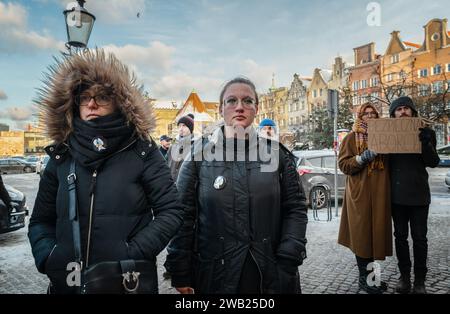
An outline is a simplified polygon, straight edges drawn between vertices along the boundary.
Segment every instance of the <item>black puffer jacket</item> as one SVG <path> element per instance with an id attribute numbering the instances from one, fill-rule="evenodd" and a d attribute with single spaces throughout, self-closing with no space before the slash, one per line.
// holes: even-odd
<path id="1" fill-rule="evenodd" d="M 29 226 L 29 238 L 36 265 L 39 271 L 48 275 L 53 285 L 53 293 L 77 292 L 77 288 L 69 288 L 66 282 L 68 264 L 75 261 L 71 221 L 68 216 L 69 198 L 67 178 L 72 160 L 76 160 L 76 181 L 82 260 L 85 268 L 101 262 L 133 259 L 153 262 L 150 281 L 153 285 L 149 291 L 157 292 L 156 256 L 167 244 L 182 224 L 182 210 L 176 189 L 168 168 L 155 143 L 148 135 L 154 126 L 154 118 L 138 87 L 126 68 L 115 58 L 100 51 L 69 56 L 53 67 L 38 102 L 49 135 L 55 143 L 46 149 L 51 158 L 41 180 Z M 94 85 L 111 89 L 118 109 L 114 115 L 120 115 L 133 134 L 126 138 L 115 139 L 117 129 L 108 129 L 113 140 L 118 141 L 117 148 L 100 160 L 95 180 L 92 168 L 82 160 L 80 152 L 70 139 L 78 132 L 76 116 L 79 110 L 74 101 L 81 85 Z M 87 142 L 95 144 L 96 137 L 91 137 L 90 133 L 81 133 Z M 98 132 L 107 126 L 101 123 Z M 88 152 L 95 149 L 90 144 Z"/>
<path id="2" fill-rule="evenodd" d="M 279 151 L 279 171 L 269 172 L 261 172 L 262 161 L 201 161 L 185 161 L 182 165 L 177 184 L 185 211 L 183 227 L 170 244 L 166 267 L 172 275 L 172 285 L 176 287 L 192 286 L 199 293 L 236 293 L 244 263 L 249 253 L 257 265 L 261 276 L 261 293 L 296 293 L 298 278 L 298 267 L 306 256 L 306 232 L 307 218 L 304 193 L 297 174 L 294 163 L 287 150 L 282 147 Z M 225 177 L 225 185 L 220 189 L 214 188 L 214 181 L 220 176 Z"/>

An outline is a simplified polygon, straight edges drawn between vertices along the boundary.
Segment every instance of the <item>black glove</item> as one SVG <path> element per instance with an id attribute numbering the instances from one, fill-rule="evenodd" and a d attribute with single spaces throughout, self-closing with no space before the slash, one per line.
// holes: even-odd
<path id="1" fill-rule="evenodd" d="M 377 155 L 377 153 L 367 149 L 362 153 L 360 157 L 361 157 L 361 161 L 364 163 L 368 163 L 374 160 Z"/>
<path id="2" fill-rule="evenodd" d="M 419 135 L 419 139 L 423 144 L 427 144 L 430 143 L 433 137 L 433 130 L 427 127 L 423 128 L 419 128 L 420 131 Z"/>

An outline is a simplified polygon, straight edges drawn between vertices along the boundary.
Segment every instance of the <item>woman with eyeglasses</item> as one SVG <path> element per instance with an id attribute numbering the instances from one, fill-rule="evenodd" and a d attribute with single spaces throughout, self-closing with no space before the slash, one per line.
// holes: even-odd
<path id="1" fill-rule="evenodd" d="M 381 293 L 387 289 L 386 283 L 381 281 L 377 272 L 373 272 L 376 267 L 373 260 L 384 260 L 386 256 L 392 256 L 392 235 L 390 197 L 390 184 L 387 160 L 386 156 L 380 155 L 368 149 L 368 119 L 379 119 L 379 114 L 373 105 L 367 104 L 361 106 L 351 132 L 343 140 L 339 153 L 339 167 L 343 173 L 347 175 L 339 232 L 338 243 L 349 248 L 355 255 L 359 272 L 359 287 L 368 293 L 373 294 Z"/>
<path id="2" fill-rule="evenodd" d="M 45 148 L 50 158 L 40 183 L 29 226 L 29 237 L 37 269 L 50 278 L 49 293 L 158 293 L 158 284 L 156 266 L 156 256 L 163 250 L 182 223 L 182 209 L 175 186 L 165 162 L 150 134 L 155 125 L 155 118 L 135 81 L 134 75 L 112 55 L 100 49 L 62 58 L 53 66 L 36 102 L 42 111 L 43 122 L 46 126 L 48 135 L 55 143 Z"/>
<path id="3" fill-rule="evenodd" d="M 258 110 L 258 97 L 254 84 L 246 78 L 237 78 L 227 82 L 220 95 L 220 113 L 224 120 L 224 125 L 218 128 L 198 145 L 194 142 L 193 158 L 184 161 L 179 174 L 177 185 L 184 208 L 184 224 L 169 246 L 166 267 L 171 274 L 172 284 L 181 294 L 197 293 L 202 294 L 242 294 L 301 293 L 298 267 L 306 256 L 306 231 L 307 219 L 305 197 L 291 153 L 282 145 L 268 139 L 259 137 L 253 123 Z M 272 152 L 277 161 L 274 168 L 265 170 L 266 162 L 258 155 L 250 156 L 260 148 Z M 199 153 L 203 153 L 203 158 L 197 158 Z M 214 156 L 206 156 L 210 151 Z"/>

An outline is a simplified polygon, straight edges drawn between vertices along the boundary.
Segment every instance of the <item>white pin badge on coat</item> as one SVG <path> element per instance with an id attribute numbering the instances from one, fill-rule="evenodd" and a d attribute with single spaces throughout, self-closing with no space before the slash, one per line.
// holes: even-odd
<path id="1" fill-rule="evenodd" d="M 215 179 L 214 184 L 214 188 L 217 190 L 223 189 L 224 188 L 226 184 L 226 180 L 225 177 L 221 176 L 219 176 Z"/>

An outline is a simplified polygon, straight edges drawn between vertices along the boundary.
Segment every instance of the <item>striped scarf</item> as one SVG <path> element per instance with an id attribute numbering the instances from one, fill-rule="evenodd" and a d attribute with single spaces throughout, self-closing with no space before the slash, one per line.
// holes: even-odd
<path id="1" fill-rule="evenodd" d="M 353 126 L 352 131 L 355 133 L 357 152 L 360 156 L 368 147 L 368 132 L 367 134 L 368 127 L 367 123 L 361 119 L 357 118 Z M 384 157 L 378 154 L 373 161 L 368 164 L 368 175 L 370 176 L 374 170 L 384 170 Z"/>

